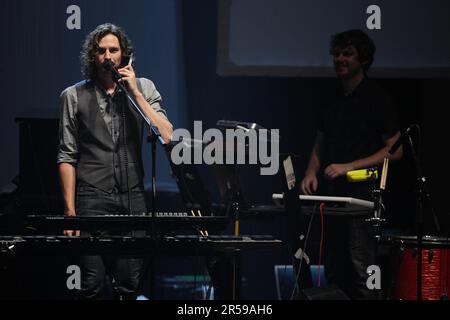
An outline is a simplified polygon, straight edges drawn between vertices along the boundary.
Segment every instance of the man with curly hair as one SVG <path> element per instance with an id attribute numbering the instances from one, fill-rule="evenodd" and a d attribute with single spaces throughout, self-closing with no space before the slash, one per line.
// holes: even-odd
<path id="1" fill-rule="evenodd" d="M 125 63 L 132 53 L 132 45 L 122 29 L 112 24 L 101 24 L 87 35 L 81 55 L 82 72 L 85 80 L 65 89 L 60 96 L 60 140 L 57 158 L 66 216 L 82 215 L 141 214 L 147 211 L 144 195 L 143 178 L 142 147 L 144 127 L 144 120 L 130 104 L 125 94 L 116 83 L 110 70 L 105 67 L 105 63 L 111 63 L 121 76 L 120 80 L 137 103 L 144 114 L 159 131 L 163 140 L 169 143 L 172 133 L 172 126 L 168 119 L 165 111 L 161 106 L 161 97 L 152 81 L 144 78 L 137 78 L 132 64 Z M 107 271 L 112 275 L 117 293 L 124 299 L 136 299 L 143 268 L 143 260 L 139 258 L 102 256 L 82 256 L 80 260 L 82 274 L 81 297 L 89 299 L 100 299 L 104 294 L 104 280 Z M 105 230 L 82 230 L 81 236 L 109 236 L 112 232 Z M 65 230 L 66 236 L 80 236 L 80 230 Z M 128 232 L 113 235 L 133 235 L 138 231 Z"/>
<path id="2" fill-rule="evenodd" d="M 321 111 L 316 138 L 304 178 L 301 183 L 301 190 L 304 194 L 311 195 L 317 192 L 321 195 L 351 197 L 372 200 L 373 181 L 355 183 L 346 182 L 346 173 L 353 170 L 368 168 L 380 165 L 386 156 L 395 161 L 403 156 L 401 147 L 394 155 L 389 155 L 388 150 L 400 136 L 396 108 L 390 97 L 367 77 L 367 73 L 373 61 L 376 48 L 374 42 L 362 30 L 351 30 L 333 35 L 329 50 L 333 58 L 335 71 L 341 85 L 336 98 Z M 325 225 L 325 270 L 328 281 L 340 287 L 351 299 L 375 299 L 378 295 L 367 288 L 367 268 L 376 263 L 375 250 L 375 243 L 370 224 L 365 221 L 366 217 L 327 217 Z"/>

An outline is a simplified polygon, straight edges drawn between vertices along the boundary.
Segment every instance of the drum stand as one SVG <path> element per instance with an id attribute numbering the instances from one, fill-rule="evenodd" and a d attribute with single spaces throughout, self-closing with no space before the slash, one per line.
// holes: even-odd
<path id="1" fill-rule="evenodd" d="M 378 244 L 381 239 L 381 226 L 386 220 L 382 217 L 385 211 L 385 207 L 383 201 L 383 193 L 386 187 L 386 182 L 388 169 L 389 159 L 385 157 L 384 161 L 380 184 L 380 188 L 373 191 L 374 205 L 374 213 L 373 217 L 366 219 L 367 222 L 371 223 L 374 231 L 374 236 Z"/>

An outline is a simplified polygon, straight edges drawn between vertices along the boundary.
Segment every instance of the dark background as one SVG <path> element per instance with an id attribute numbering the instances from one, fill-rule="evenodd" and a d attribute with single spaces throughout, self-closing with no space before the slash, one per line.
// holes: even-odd
<path id="1" fill-rule="evenodd" d="M 280 128 L 281 152 L 300 155 L 300 173 L 304 170 L 314 137 L 316 115 L 319 107 L 339 83 L 333 78 L 266 77 L 222 77 L 217 75 L 218 11 L 217 1 L 204 0 L 184 1 L 171 0 L 151 1 L 70 1 L 42 0 L 38 1 L 10 0 L 1 2 L 0 23 L 2 46 L 0 58 L 0 87 L 2 91 L 0 114 L 0 145 L 2 151 L 0 161 L 0 187 L 3 191 L 2 206 L 7 202 L 16 186 L 13 181 L 21 187 L 41 191 L 38 195 L 57 193 L 56 178 L 56 164 L 51 156 L 56 150 L 54 121 L 39 123 L 34 127 L 25 124 L 20 135 L 20 124 L 14 121 L 17 117 L 56 119 L 58 115 L 57 97 L 63 89 L 81 79 L 78 57 L 82 42 L 87 33 L 100 23 L 111 22 L 122 26 L 134 42 L 136 50 L 136 68 L 139 75 L 152 79 L 163 96 L 164 106 L 175 127 L 191 127 L 194 120 L 202 120 L 205 129 L 213 126 L 220 119 L 240 120 L 259 123 L 267 128 Z M 448 215 L 446 182 L 450 176 L 447 170 L 447 125 L 446 110 L 450 96 L 450 79 L 388 79 L 378 78 L 377 82 L 390 93 L 399 107 L 402 130 L 414 123 L 420 124 L 422 131 L 420 154 L 424 173 L 428 178 L 435 211 L 444 227 L 444 215 Z M 389 227 L 405 230 L 413 228 L 415 215 L 414 174 L 410 158 L 407 152 L 403 160 L 391 166 L 387 196 Z M 273 264 L 291 264 L 287 250 L 282 253 L 250 253 L 243 259 L 243 271 L 247 281 L 244 298 L 275 298 Z M 271 193 L 282 191 L 280 176 L 260 177 L 255 168 L 242 167 L 240 171 L 245 195 L 253 204 L 271 204 Z M 271 234 L 285 239 L 285 222 L 282 215 L 262 218 L 255 217 L 242 222 L 242 233 Z M 159 148 L 158 167 L 158 188 L 161 194 L 170 193 L 171 202 L 165 202 L 163 194 L 159 205 L 159 209 L 170 209 L 181 200 L 172 195 L 177 186 L 171 177 L 165 156 Z M 75 3 L 82 9 L 82 29 L 71 31 L 66 28 L 66 7 Z M 179 272 L 192 272 L 191 261 L 163 262 L 160 270 L 171 270 L 175 263 Z M 150 153 L 148 145 L 144 153 L 146 168 L 150 168 Z M 28 173 L 18 180 L 20 167 Z M 19 157 L 20 139 L 24 139 L 22 146 L 23 156 Z M 214 186 L 207 181 L 212 193 Z M 425 216 L 432 215 L 428 209 Z"/>

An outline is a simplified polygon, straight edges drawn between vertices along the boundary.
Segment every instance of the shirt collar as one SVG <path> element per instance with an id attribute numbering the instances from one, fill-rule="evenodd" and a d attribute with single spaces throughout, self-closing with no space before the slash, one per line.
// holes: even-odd
<path id="1" fill-rule="evenodd" d="M 341 90 L 341 97 L 345 99 L 348 98 L 350 98 L 358 95 L 367 85 L 368 81 L 367 76 L 364 76 L 364 77 L 361 81 L 354 89 L 349 95 L 345 95 Z"/>
<path id="2" fill-rule="evenodd" d="M 95 81 L 95 86 L 96 88 L 100 94 L 102 98 L 115 97 L 117 94 L 122 92 L 122 91 L 119 86 L 116 86 L 115 90 L 112 95 L 109 95 L 106 90 L 103 86 L 99 81 Z"/>

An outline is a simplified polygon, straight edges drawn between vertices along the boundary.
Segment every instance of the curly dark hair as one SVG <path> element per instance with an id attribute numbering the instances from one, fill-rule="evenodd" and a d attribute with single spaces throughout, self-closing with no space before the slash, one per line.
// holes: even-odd
<path id="1" fill-rule="evenodd" d="M 89 33 L 84 42 L 80 56 L 81 65 L 81 69 L 83 76 L 86 80 L 92 80 L 96 78 L 97 74 L 95 62 L 95 56 L 99 47 L 97 47 L 102 38 L 109 34 L 113 34 L 118 38 L 120 45 L 122 53 L 122 58 L 125 57 L 130 56 L 133 50 L 132 44 L 125 33 L 122 28 L 110 23 L 106 23 L 96 27 L 93 31 Z"/>
<path id="2" fill-rule="evenodd" d="M 352 45 L 356 48 L 359 56 L 359 60 L 363 65 L 364 72 L 368 71 L 374 60 L 374 55 L 376 51 L 376 47 L 373 41 L 366 33 L 359 29 L 354 29 L 339 33 L 335 34 L 331 36 L 330 49 L 330 54 L 333 55 L 336 49 L 343 48 L 347 46 Z"/>

